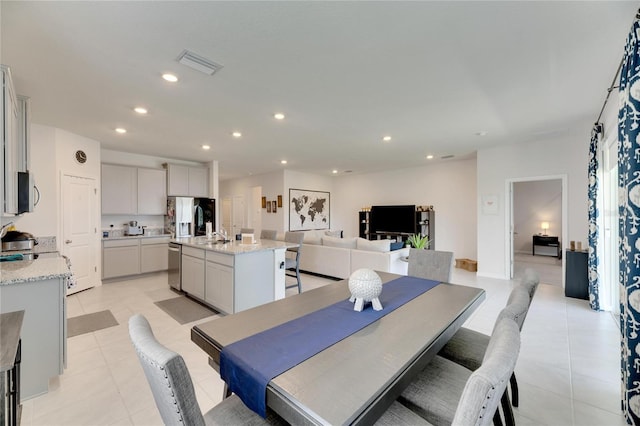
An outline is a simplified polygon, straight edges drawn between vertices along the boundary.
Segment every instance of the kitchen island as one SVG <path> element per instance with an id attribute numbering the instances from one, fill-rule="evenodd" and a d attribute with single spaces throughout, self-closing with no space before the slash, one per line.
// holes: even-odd
<path id="1" fill-rule="evenodd" d="M 21 370 L 20 391 L 23 400 L 48 392 L 49 379 L 63 373 L 64 366 L 66 362 L 66 282 L 71 273 L 63 257 L 53 257 L 0 263 L 0 313 L 24 310 L 24 317 L 22 329 Z"/>
<path id="2" fill-rule="evenodd" d="M 297 244 L 280 241 L 258 240 L 253 244 L 243 244 L 239 241 L 220 242 L 204 237 L 186 237 L 171 240 L 182 245 L 181 270 L 182 291 L 221 312 L 229 314 L 238 312 L 285 297 L 285 252 L 287 248 L 295 248 Z"/>

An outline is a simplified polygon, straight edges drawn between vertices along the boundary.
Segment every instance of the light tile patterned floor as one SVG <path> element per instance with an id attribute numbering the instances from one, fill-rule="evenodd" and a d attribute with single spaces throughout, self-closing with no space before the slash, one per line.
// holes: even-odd
<path id="1" fill-rule="evenodd" d="M 180 325 L 152 303 L 174 296 L 166 283 L 166 275 L 162 273 L 137 279 L 108 284 L 68 297 L 68 311 L 70 316 L 110 309 L 121 325 L 68 339 L 69 360 L 65 374 L 51 381 L 48 394 L 23 402 L 23 425 L 158 425 L 162 424 L 146 381 L 128 337 L 127 320 L 133 313 L 141 313 L 148 317 L 160 342 L 183 355 L 193 378 L 198 399 L 203 412 L 221 401 L 223 385 L 218 376 L 207 364 L 207 357 L 190 339 L 190 329 L 195 323 Z M 619 410 L 619 333 L 617 325 L 610 314 L 590 311 L 586 301 L 564 298 L 562 287 L 541 284 L 532 304 L 522 332 L 522 347 L 516 371 L 520 387 L 521 403 L 516 412 L 518 425 L 624 425 Z M 475 273 L 455 269 L 451 282 L 485 288 L 487 299 L 468 321 L 466 326 L 490 334 L 497 314 L 504 305 L 514 282 L 476 277 Z M 303 274 L 303 289 L 308 290 L 328 283 L 323 279 Z M 286 294 L 294 294 L 295 290 L 290 288 Z"/>

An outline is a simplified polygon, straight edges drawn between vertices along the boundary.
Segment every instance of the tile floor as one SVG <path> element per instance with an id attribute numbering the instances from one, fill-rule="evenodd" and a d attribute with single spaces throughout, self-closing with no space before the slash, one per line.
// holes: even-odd
<path id="1" fill-rule="evenodd" d="M 190 329 L 195 323 L 180 325 L 152 303 L 176 296 L 166 285 L 166 275 L 162 273 L 137 279 L 107 284 L 68 297 L 68 316 L 73 316 L 110 309 L 118 321 L 118 326 L 68 339 L 68 367 L 62 376 L 51 380 L 49 393 L 23 402 L 22 425 L 158 425 L 162 424 L 146 381 L 128 337 L 127 320 L 133 313 L 142 313 L 148 318 L 161 342 L 183 355 L 193 378 L 197 396 L 202 410 L 207 410 L 221 400 L 223 385 L 218 376 L 207 364 L 207 357 L 190 339 Z M 624 425 L 619 408 L 619 330 L 610 313 L 597 313 L 588 309 L 587 301 L 565 298 L 561 287 L 541 284 L 531 306 L 522 334 L 522 347 L 516 371 L 520 387 L 521 405 L 515 411 L 518 425 Z M 476 277 L 475 273 L 455 269 L 452 282 L 485 288 L 488 297 L 465 325 L 489 334 L 499 311 L 504 305 L 514 282 Z M 328 283 L 324 279 L 303 275 L 303 289 L 307 290 Z"/>

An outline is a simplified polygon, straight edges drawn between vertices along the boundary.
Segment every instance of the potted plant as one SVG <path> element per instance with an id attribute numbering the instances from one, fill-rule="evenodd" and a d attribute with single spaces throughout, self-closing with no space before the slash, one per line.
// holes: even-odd
<path id="1" fill-rule="evenodd" d="M 407 245 L 409 245 L 414 248 L 419 249 L 425 249 L 427 248 L 429 244 L 429 240 L 428 236 L 423 236 L 420 234 L 413 234 L 407 238 Z"/>

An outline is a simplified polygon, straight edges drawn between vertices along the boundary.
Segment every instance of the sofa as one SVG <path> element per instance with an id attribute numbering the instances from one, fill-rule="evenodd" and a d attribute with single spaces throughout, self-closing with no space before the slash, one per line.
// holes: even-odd
<path id="1" fill-rule="evenodd" d="M 401 260 L 409 255 L 409 248 L 402 247 L 402 244 L 393 244 L 403 248 L 392 250 L 392 240 L 377 240 L 371 241 L 361 238 L 352 237 L 342 238 L 342 231 L 313 230 L 315 231 L 296 231 L 305 233 L 300 260 L 300 270 L 325 276 L 343 279 L 347 278 L 357 269 L 365 268 L 403 275 L 407 275 L 408 262 Z M 278 239 L 284 239 L 284 234 L 279 234 Z"/>

